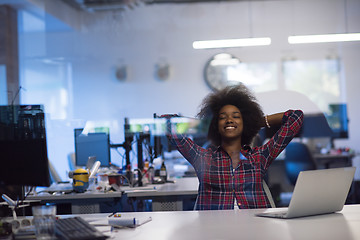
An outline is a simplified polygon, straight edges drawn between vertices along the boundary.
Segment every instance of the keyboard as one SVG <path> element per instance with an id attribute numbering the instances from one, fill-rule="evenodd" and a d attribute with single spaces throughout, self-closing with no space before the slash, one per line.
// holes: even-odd
<path id="1" fill-rule="evenodd" d="M 272 212 L 266 212 L 255 214 L 258 216 L 264 217 L 277 218 L 286 218 L 287 214 L 287 211 L 277 211 L 279 212 L 274 211 Z"/>
<path id="2" fill-rule="evenodd" d="M 69 217 L 71 218 L 67 218 L 57 219 L 55 223 L 55 230 L 56 236 L 58 239 L 69 240 L 102 240 L 108 238 L 108 237 L 99 231 L 93 226 L 80 217 Z"/>

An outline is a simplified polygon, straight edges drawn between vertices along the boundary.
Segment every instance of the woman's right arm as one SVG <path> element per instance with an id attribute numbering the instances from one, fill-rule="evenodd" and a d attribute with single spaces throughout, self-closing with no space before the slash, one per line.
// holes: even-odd
<path id="1" fill-rule="evenodd" d="M 196 169 L 200 167 L 201 157 L 205 154 L 206 150 L 195 143 L 194 141 L 187 137 L 182 134 L 177 134 L 170 123 L 171 122 L 167 122 L 166 133 L 168 140 L 174 147 L 175 145 L 177 149 L 188 162 Z"/>
<path id="2" fill-rule="evenodd" d="M 204 154 L 206 150 L 203 148 L 197 145 L 194 141 L 189 138 L 182 135 L 173 134 L 169 134 L 167 135 L 168 139 L 172 145 L 176 146 L 177 149 L 184 157 L 187 160 L 196 168 L 200 163 L 201 156 L 204 155 Z"/>

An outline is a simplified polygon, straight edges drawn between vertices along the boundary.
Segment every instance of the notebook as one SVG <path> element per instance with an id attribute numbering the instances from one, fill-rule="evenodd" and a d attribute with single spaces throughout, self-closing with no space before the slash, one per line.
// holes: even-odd
<path id="1" fill-rule="evenodd" d="M 335 168 L 318 170 L 300 171 L 289 206 L 286 210 L 270 209 L 264 212 L 256 214 L 256 216 L 264 217 L 283 218 L 292 218 L 331 213 L 341 211 L 344 205 L 355 173 L 355 167 L 348 167 L 344 168 Z"/>

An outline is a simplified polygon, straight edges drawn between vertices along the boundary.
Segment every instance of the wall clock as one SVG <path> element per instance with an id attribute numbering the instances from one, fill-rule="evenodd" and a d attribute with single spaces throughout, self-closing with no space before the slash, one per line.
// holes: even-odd
<path id="1" fill-rule="evenodd" d="M 239 83 L 238 79 L 233 79 L 231 75 L 232 72 L 236 72 L 236 67 L 240 64 L 240 60 L 232 55 L 227 53 L 221 53 L 214 56 L 206 63 L 204 71 L 204 77 L 206 82 L 210 88 L 214 91 L 220 90 L 229 85 L 233 85 Z"/>

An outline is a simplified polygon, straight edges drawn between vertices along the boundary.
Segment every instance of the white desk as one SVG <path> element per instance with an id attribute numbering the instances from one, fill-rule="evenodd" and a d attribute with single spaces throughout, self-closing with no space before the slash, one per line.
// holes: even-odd
<path id="1" fill-rule="evenodd" d="M 152 211 L 182 211 L 183 209 L 184 201 L 191 198 L 196 199 L 198 191 L 198 185 L 199 183 L 197 177 L 190 177 L 188 178 L 184 178 L 174 179 L 175 183 L 156 184 L 152 184 L 147 186 L 143 188 L 123 188 L 125 196 L 130 199 L 152 199 Z"/>
<path id="2" fill-rule="evenodd" d="M 319 168 L 319 166 L 324 166 L 327 170 L 327 168 L 336 167 L 352 166 L 352 160 L 355 156 L 355 154 L 344 153 L 342 154 L 313 154 L 313 156 Z"/>
<path id="3" fill-rule="evenodd" d="M 53 195 L 49 194 L 43 195 L 31 195 L 26 198 L 29 200 L 52 201 L 60 201 L 77 200 L 94 199 L 113 198 L 120 197 L 124 194 L 121 192 L 110 192 L 106 193 L 102 192 L 97 192 L 93 191 L 95 192 L 76 193 Z"/>
<path id="4" fill-rule="evenodd" d="M 360 239 L 360 205 L 346 205 L 342 211 L 338 213 L 286 220 L 282 219 L 276 219 L 256 217 L 253 215 L 258 212 L 264 211 L 263 209 L 249 210 L 231 210 L 209 211 L 188 211 L 166 212 L 149 212 L 121 213 L 123 217 L 143 217 L 152 216 L 152 221 L 136 228 L 127 228 L 119 229 L 111 233 L 109 231 L 110 227 L 98 227 L 99 230 L 105 231 L 115 239 L 140 240 L 148 239 L 167 240 L 213 239 L 224 239 L 229 240 L 233 239 L 286 240 L 299 239 L 310 240 L 353 240 Z M 106 223 L 106 214 L 96 214 L 92 215 L 80 215 L 93 224 Z"/>
<path id="5" fill-rule="evenodd" d="M 101 211 L 100 203 L 108 203 L 108 205 L 114 205 L 115 210 L 107 210 L 110 212 L 118 210 L 117 203 L 121 201 L 126 201 L 126 197 L 133 200 L 138 199 L 144 200 L 145 199 L 149 199 L 153 200 L 152 203 L 153 211 L 168 210 L 183 210 L 183 199 L 192 197 L 196 198 L 198 190 L 198 178 L 180 178 L 175 180 L 175 183 L 153 184 L 142 187 L 136 187 L 132 188 L 128 187 L 121 187 L 121 192 L 108 192 L 106 193 L 94 191 L 95 192 L 76 193 L 53 195 L 48 194 L 46 195 L 34 195 L 28 196 L 27 200 L 39 200 L 44 203 L 67 204 L 71 204 L 71 211 L 73 214 L 92 213 L 100 213 Z"/>
<path id="6" fill-rule="evenodd" d="M 106 203 L 109 205 L 115 205 L 120 202 L 123 195 L 123 192 L 111 192 L 107 193 L 99 192 L 93 191 L 95 192 L 76 193 L 53 195 L 48 194 L 46 195 L 31 195 L 27 197 L 27 200 L 38 200 L 44 203 L 52 203 L 57 205 L 62 204 L 70 204 L 71 209 L 71 213 L 75 214 L 88 213 L 101 213 L 100 203 Z"/>
<path id="7" fill-rule="evenodd" d="M 198 185 L 199 183 L 197 177 L 189 177 L 187 178 L 179 178 L 174 180 L 174 183 L 156 184 L 152 184 L 142 188 L 142 187 L 137 188 L 123 187 L 122 189 L 127 196 L 128 197 L 147 197 L 166 196 L 189 195 L 197 195 L 198 191 Z"/>

